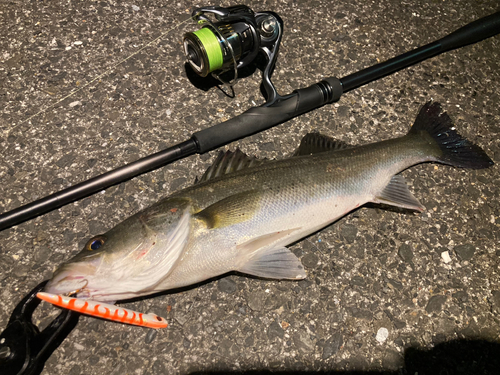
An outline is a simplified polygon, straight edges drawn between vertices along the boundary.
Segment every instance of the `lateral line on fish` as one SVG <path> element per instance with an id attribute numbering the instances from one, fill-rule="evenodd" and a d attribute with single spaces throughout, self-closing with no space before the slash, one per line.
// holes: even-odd
<path id="1" fill-rule="evenodd" d="M 109 304 L 103 303 L 98 301 L 88 300 L 54 294 L 43 292 L 38 292 L 37 297 L 56 306 L 64 308 L 91 316 L 122 323 L 157 329 L 162 328 L 166 328 L 168 325 L 165 319 L 154 314 L 147 314 L 141 313 L 128 309 Z"/>
<path id="2" fill-rule="evenodd" d="M 405 136 L 346 149 L 323 152 L 314 148 L 303 151 L 310 154 L 287 159 L 266 162 L 257 167 L 238 170 L 239 156 L 215 162 L 224 172 L 229 164 L 236 170 L 177 192 L 138 214 L 132 216 L 101 236 L 104 240 L 94 253 L 89 246 L 59 267 L 45 287 L 46 292 L 62 295 L 73 295 L 73 291 L 82 291 L 77 296 L 91 300 L 114 301 L 138 297 L 195 284 L 219 275 L 234 271 L 260 277 L 275 279 L 304 279 L 307 275 L 298 257 L 285 247 L 327 226 L 354 209 L 369 202 L 389 204 L 393 206 L 420 210 L 424 209 L 409 189 L 400 172 L 419 163 L 434 162 L 476 169 L 486 168 L 495 164 L 481 148 L 460 135 L 453 126 L 451 118 L 443 112 L 439 103 L 428 102 L 421 109 L 412 127 Z M 331 140 L 316 135 L 310 138 L 313 146 L 331 144 Z M 159 237 L 144 231 L 142 219 Z M 164 219 L 155 219 L 151 216 L 161 212 L 168 214 Z"/>

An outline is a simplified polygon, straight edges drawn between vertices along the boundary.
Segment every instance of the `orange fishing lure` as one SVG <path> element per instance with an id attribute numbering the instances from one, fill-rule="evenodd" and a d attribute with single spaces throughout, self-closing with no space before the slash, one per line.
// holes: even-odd
<path id="1" fill-rule="evenodd" d="M 168 325 L 165 319 L 154 314 L 145 314 L 136 312 L 132 310 L 115 306 L 97 301 L 87 300 L 53 294 L 42 292 L 38 292 L 37 297 L 45 301 L 60 307 L 75 311 L 92 316 L 101 318 L 117 322 L 140 326 L 157 329 L 160 328 L 166 328 Z"/>

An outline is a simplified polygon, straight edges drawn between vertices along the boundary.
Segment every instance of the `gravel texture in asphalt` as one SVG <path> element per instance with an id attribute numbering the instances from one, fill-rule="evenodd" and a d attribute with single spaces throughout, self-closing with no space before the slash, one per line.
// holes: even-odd
<path id="1" fill-rule="evenodd" d="M 500 174 L 498 164 L 486 170 L 468 170 L 433 164 L 422 164 L 403 172 L 412 192 L 427 208 L 422 214 L 372 205 L 363 207 L 291 247 L 307 269 L 308 278 L 299 282 L 266 280 L 233 274 L 179 291 L 122 305 L 138 311 L 155 313 L 169 320 L 169 328 L 156 331 L 84 317 L 46 363 L 43 374 L 182 374 L 239 371 L 324 372 L 496 374 L 500 365 L 500 230 Z M 246 69 L 232 99 L 213 85 L 188 80 L 182 46 L 182 35 L 197 28 L 191 20 L 182 24 L 194 7 L 214 4 L 195 1 L 10 1 L 1 2 L 0 12 L 0 211 L 5 212 L 189 138 L 193 132 L 223 121 L 264 102 L 259 90 L 261 71 Z M 277 127 L 226 146 L 263 158 L 287 158 L 307 132 L 316 130 L 351 144 L 363 144 L 404 135 L 422 104 L 431 99 L 441 102 L 461 134 L 480 145 L 496 163 L 500 163 L 500 40 L 498 36 L 434 58 L 345 94 L 339 102 L 303 115 Z M 466 1 L 361 1 L 245 1 L 254 11 L 275 11 L 284 19 L 285 31 L 273 80 L 283 95 L 329 76 L 341 77 L 435 40 L 476 19 L 498 11 L 498 0 Z M 0 233 L 0 329 L 4 329 L 15 306 L 30 289 L 50 276 L 55 267 L 79 251 L 91 236 L 104 232 L 131 215 L 175 191 L 188 186 L 209 166 L 217 151 L 193 156 L 133 179 Z M 44 328 L 59 312 L 45 302 L 35 311 L 34 322 Z M 165 32 L 161 39 L 123 61 Z"/>

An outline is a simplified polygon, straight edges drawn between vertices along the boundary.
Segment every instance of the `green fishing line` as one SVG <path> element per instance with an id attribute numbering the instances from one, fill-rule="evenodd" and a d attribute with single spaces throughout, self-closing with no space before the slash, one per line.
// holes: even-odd
<path id="1" fill-rule="evenodd" d="M 205 50 L 209 61 L 210 72 L 214 71 L 222 67 L 223 63 L 223 57 L 221 47 L 218 39 L 211 29 L 205 27 L 193 32 L 198 38 Z"/>

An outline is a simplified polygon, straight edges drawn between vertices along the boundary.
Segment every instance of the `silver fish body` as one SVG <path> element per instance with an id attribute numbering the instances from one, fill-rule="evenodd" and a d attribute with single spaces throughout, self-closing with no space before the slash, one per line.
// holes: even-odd
<path id="1" fill-rule="evenodd" d="M 306 274 L 299 260 L 286 246 L 330 224 L 354 209 L 368 202 L 384 203 L 415 210 L 424 209 L 409 191 L 399 172 L 415 164 L 432 161 L 463 167 L 484 168 L 493 163 L 481 149 L 460 137 L 451 127 L 451 121 L 437 103 L 427 103 L 421 110 L 413 127 L 406 136 L 363 146 L 325 151 L 325 147 L 307 152 L 316 136 L 311 136 L 297 156 L 282 160 L 258 162 L 237 154 L 227 154 L 228 164 L 222 159 L 215 163 L 214 168 L 225 168 L 228 172 L 221 171 L 197 184 L 178 192 L 124 221 L 108 232 L 92 239 L 80 253 L 57 270 L 46 288 L 48 293 L 63 294 L 77 292 L 79 297 L 96 299 L 102 301 L 113 301 L 146 295 L 192 284 L 233 271 L 269 278 L 284 279 L 304 279 Z M 240 170 L 232 164 L 251 164 Z"/>

